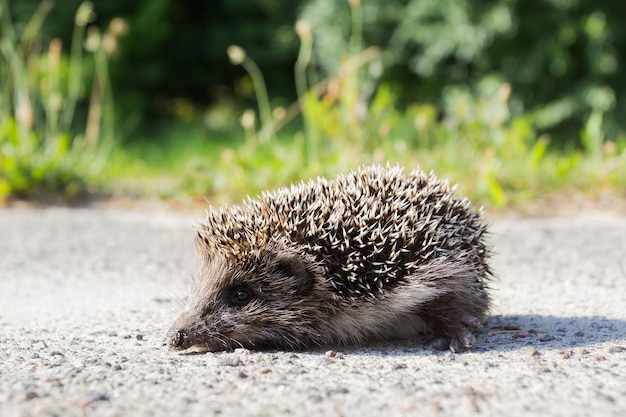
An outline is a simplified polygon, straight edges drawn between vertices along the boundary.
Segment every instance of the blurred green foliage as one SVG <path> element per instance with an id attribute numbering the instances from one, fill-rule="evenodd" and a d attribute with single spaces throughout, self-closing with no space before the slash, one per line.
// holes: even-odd
<path id="1" fill-rule="evenodd" d="M 462 188 L 471 198 L 498 207 L 514 205 L 558 191 L 582 190 L 594 194 L 607 188 L 623 190 L 626 183 L 626 135 L 604 140 L 602 112 L 592 113 L 576 136 L 583 143 L 580 149 L 571 148 L 566 151 L 549 151 L 549 135 L 539 133 L 531 115 L 514 115 L 510 109 L 511 86 L 495 77 L 487 77 L 474 86 L 448 86 L 444 91 L 444 100 L 441 110 L 431 104 L 415 103 L 404 108 L 397 107 L 398 98 L 389 85 L 381 84 L 372 95 L 369 89 L 373 74 L 362 69 L 378 57 L 377 50 L 368 49 L 343 59 L 336 76 L 323 80 L 301 98 L 299 105 L 303 114 L 304 128 L 291 137 L 278 136 L 273 141 L 263 141 L 261 133 L 268 123 L 256 123 L 253 113 L 245 112 L 241 122 L 246 132 L 246 141 L 239 146 L 223 149 L 218 160 L 198 180 L 214 195 L 228 195 L 233 198 L 256 194 L 264 188 L 318 175 L 333 175 L 361 164 L 389 162 L 443 173 Z M 277 120 L 270 121 L 269 125 L 281 125 L 280 118 L 286 115 L 279 111 Z M 307 40 L 302 38 L 302 48 L 306 49 Z"/>
<path id="2" fill-rule="evenodd" d="M 292 28 L 300 1 L 286 2 L 271 0 L 236 0 L 209 2 L 198 0 L 93 0 L 97 19 L 92 23 L 105 28 L 112 19 L 120 17 L 126 21 L 129 30 L 120 40 L 114 58 L 110 63 L 111 80 L 116 100 L 119 127 L 125 132 L 136 133 L 137 127 L 142 128 L 160 121 L 187 120 L 202 114 L 202 107 L 229 97 L 237 97 L 246 100 L 254 100 L 254 93 L 242 70 L 229 64 L 225 51 L 230 44 L 243 44 L 266 74 L 268 84 L 278 95 L 293 98 L 293 61 L 297 52 L 297 38 Z M 67 44 L 70 40 L 73 15 L 81 0 L 57 1 L 40 35 L 44 43 L 57 36 Z M 23 21 L 30 16 L 41 0 L 9 0 L 17 21 Z"/>
<path id="3" fill-rule="evenodd" d="M 102 154 L 93 146 L 116 134 L 118 141 L 104 170 L 129 191 L 135 178 L 157 178 L 156 194 L 166 196 L 177 193 L 227 195 L 230 199 L 272 186 L 319 174 L 331 175 L 363 163 L 388 161 L 435 170 L 459 183 L 467 195 L 501 206 L 567 187 L 586 189 L 621 188 L 626 184 L 626 80 L 620 76 L 626 51 L 626 40 L 620 19 L 626 10 L 622 0 L 487 0 L 480 2 L 465 0 L 232 0 L 209 3 L 198 0 L 103 0 L 83 3 L 79 0 L 43 1 L 47 13 L 42 14 L 39 0 L 1 0 L 9 3 L 3 8 L 5 23 L 13 20 L 17 39 L 2 31 L 3 59 L 0 74 L 10 82 L 4 84 L 0 142 L 3 156 L 0 195 L 28 195 L 38 188 L 68 197 L 95 184 L 92 160 Z M 20 97 L 26 95 L 37 116 L 26 132 L 20 117 Z M 82 25 L 76 25 L 75 12 L 86 5 L 96 10 Z M 62 52 L 53 72 L 49 71 L 50 50 Z M 98 39 L 97 48 L 90 44 L 90 32 Z M 87 42 L 76 36 L 86 30 Z M 96 118 L 96 133 L 88 128 Z"/>
<path id="4" fill-rule="evenodd" d="M 317 40 L 313 35 L 315 26 L 304 20 L 298 21 L 294 27 L 300 38 L 300 53 L 294 69 L 299 99 L 295 104 L 302 115 L 303 128 L 286 137 L 279 130 L 294 109 L 276 108 L 269 120 L 263 116 L 258 120 L 250 108 L 240 117 L 246 138 L 244 144 L 224 149 L 211 167 L 207 166 L 199 180 L 212 194 L 238 196 L 258 193 L 259 189 L 320 174 L 331 175 L 364 163 L 397 163 L 409 167 L 420 165 L 425 169 L 435 169 L 461 184 L 465 193 L 496 206 L 504 206 L 568 187 L 588 190 L 598 187 L 611 187 L 626 184 L 626 137 L 623 133 L 605 141 L 604 125 L 605 109 L 593 109 L 572 138 L 581 143 L 578 149 L 571 147 L 565 152 L 549 152 L 550 136 L 542 132 L 534 113 L 514 112 L 512 85 L 497 75 L 485 75 L 474 82 L 441 85 L 441 100 L 436 103 L 413 101 L 400 106 L 405 92 L 397 82 L 384 77 L 386 49 L 365 46 L 365 8 L 360 8 L 358 0 L 352 0 L 348 9 L 348 30 L 344 31 L 328 77 L 314 65 L 314 58 L 324 56 L 321 52 L 314 56 L 309 53 Z M 232 63 L 243 65 L 253 78 L 260 77 L 245 49 L 232 46 L 229 50 Z M 263 107 L 263 97 L 259 94 L 259 106 Z"/>
<path id="5" fill-rule="evenodd" d="M 0 203 L 8 196 L 49 200 L 72 200 L 91 191 L 97 175 L 103 167 L 106 151 L 113 137 L 113 111 L 109 88 L 106 63 L 107 45 L 115 41 L 116 36 L 113 23 L 103 35 L 94 27 L 87 29 L 93 13 L 92 5 L 85 1 L 75 10 L 71 46 L 65 54 L 59 38 L 43 45 L 38 37 L 41 27 L 52 7 L 51 1 L 43 1 L 23 25 L 15 25 L 7 10 L 7 0 L 0 0 L 0 78 L 3 82 L 0 86 Z M 89 75 L 85 75 L 85 66 L 90 68 Z"/>
<path id="6" fill-rule="evenodd" d="M 364 0 L 363 4 L 364 34 L 365 43 L 380 46 L 384 52 L 383 61 L 386 69 L 382 81 L 394 84 L 405 102 L 424 101 L 440 103 L 444 89 L 452 85 L 476 85 L 487 77 L 505 81 L 512 86 L 511 109 L 515 115 L 532 114 L 536 128 L 571 142 L 591 112 L 604 113 L 603 127 L 610 137 L 626 129 L 626 79 L 621 74 L 626 58 L 626 31 L 621 18 L 626 15 L 626 2 L 619 0 L 594 1 L 590 0 L 487 0 L 478 2 L 469 0 Z M 328 71 L 334 71 L 347 49 L 349 10 L 347 2 L 339 1 L 311 0 L 303 12 L 313 25 L 321 64 Z"/>
<path id="7" fill-rule="evenodd" d="M 468 0 L 362 0 L 362 47 L 375 46 L 381 48 L 382 81 L 395 89 L 400 103 L 429 102 L 441 107 L 444 89 L 451 85 L 475 85 L 486 77 L 495 77 L 512 85 L 510 105 L 514 115 L 532 114 L 536 128 L 571 142 L 591 112 L 603 112 L 603 129 L 609 137 L 626 127 L 626 79 L 620 75 L 626 52 L 626 31 L 621 18 L 626 15 L 626 3 L 621 0 L 594 1 L 590 0 L 487 0 L 479 2 Z M 251 83 L 241 68 L 230 66 L 225 53 L 230 43 L 242 46 L 263 71 L 273 102 L 284 105 L 295 98 L 293 68 L 298 52 L 298 41 L 292 27 L 299 16 L 312 24 L 316 50 L 315 61 L 323 77 L 334 73 L 350 47 L 351 15 L 348 0 L 298 0 L 286 2 L 275 0 L 236 0 L 209 2 L 197 0 L 94 1 L 99 27 L 105 27 L 116 15 L 126 20 L 130 31 L 121 40 L 111 67 L 112 80 L 121 127 L 132 127 L 170 117 L 186 120 L 202 114 L 204 107 L 233 96 L 248 102 L 255 97 Z M 55 37 L 70 41 L 73 14 L 81 0 L 64 0 L 57 3 L 41 34 L 44 43 Z M 11 0 L 11 9 L 21 22 L 34 10 L 39 0 Z"/>

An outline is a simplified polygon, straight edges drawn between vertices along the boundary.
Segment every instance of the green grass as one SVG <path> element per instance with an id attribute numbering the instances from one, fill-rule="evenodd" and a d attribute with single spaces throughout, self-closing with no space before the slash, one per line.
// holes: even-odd
<path id="1" fill-rule="evenodd" d="M 115 148 L 111 154 L 107 170 L 110 181 L 107 191 L 146 198 L 151 197 L 167 198 L 206 193 L 211 187 L 207 182 L 213 168 L 219 160 L 219 150 L 228 139 L 210 137 L 204 129 L 201 122 L 187 124 L 177 123 L 161 129 L 158 133 L 136 140 L 129 144 Z"/>
<path id="2" fill-rule="evenodd" d="M 243 132 L 236 139 L 214 138 L 198 123 L 191 125 L 173 125 L 151 141 L 141 141 L 113 153 L 110 172 L 113 186 L 123 194 L 141 197 L 179 198 L 204 197 L 218 204 L 224 201 L 236 202 L 248 195 L 257 196 L 261 191 L 319 175 L 332 176 L 361 164 L 374 163 L 397 163 L 409 169 L 419 166 L 459 185 L 459 192 L 476 202 L 494 208 L 517 206 L 555 194 L 582 193 L 594 197 L 607 190 L 622 196 L 626 185 L 626 142 L 604 142 L 598 152 L 592 153 L 586 149 L 552 149 L 546 137 L 537 138 L 529 122 L 521 120 L 493 131 L 474 126 L 452 131 L 434 120 L 429 144 L 417 144 L 407 136 L 390 134 L 369 146 L 351 145 L 345 141 L 328 139 L 322 142 L 319 164 L 306 164 L 307 149 L 303 132 L 289 134 L 282 132 L 270 142 L 258 142 L 253 139 L 245 140 Z"/>

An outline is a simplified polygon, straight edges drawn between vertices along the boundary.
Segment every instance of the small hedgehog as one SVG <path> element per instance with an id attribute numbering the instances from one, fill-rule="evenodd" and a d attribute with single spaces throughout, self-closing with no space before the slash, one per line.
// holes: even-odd
<path id="1" fill-rule="evenodd" d="M 167 344 L 171 350 L 204 351 L 230 350 L 237 347 L 295 349 L 316 346 L 360 344 L 375 340 L 418 338 L 424 335 L 431 336 L 434 349 L 460 352 L 475 345 L 473 330 L 480 328 L 489 306 L 487 283 L 492 274 L 488 265 L 489 249 L 484 241 L 486 226 L 468 200 L 455 197 L 447 182 L 417 170 L 407 175 L 400 167 L 369 166 L 331 180 L 321 178 L 268 193 L 239 205 L 207 212 L 206 222 L 196 227 L 197 267 L 192 280 L 191 292 L 183 311 L 167 332 Z"/>

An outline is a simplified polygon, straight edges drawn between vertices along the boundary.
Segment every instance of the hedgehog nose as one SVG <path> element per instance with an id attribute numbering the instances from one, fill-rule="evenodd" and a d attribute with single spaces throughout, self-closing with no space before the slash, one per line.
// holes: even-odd
<path id="1" fill-rule="evenodd" d="M 189 347 L 189 338 L 187 333 L 185 329 L 181 328 L 170 328 L 168 331 L 166 336 L 168 345 L 172 348 L 181 349 L 185 349 Z"/>

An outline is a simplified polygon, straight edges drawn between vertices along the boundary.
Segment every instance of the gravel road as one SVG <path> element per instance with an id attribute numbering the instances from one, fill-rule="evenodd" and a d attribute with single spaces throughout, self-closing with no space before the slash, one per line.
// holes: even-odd
<path id="1" fill-rule="evenodd" d="M 478 336 L 478 347 L 464 354 L 434 352 L 420 344 L 397 342 L 359 348 L 335 348 L 297 352 L 251 352 L 244 350 L 219 354 L 183 355 L 166 351 L 163 338 L 185 295 L 193 266 L 193 215 L 123 211 L 107 209 L 21 208 L 0 210 L 0 416 L 285 416 L 514 416 L 567 416 L 622 417 L 626 415 L 626 216 L 598 214 L 550 219 L 494 219 L 491 238 L 497 254 L 492 265 L 500 278 L 495 282 L 493 315 Z"/>

